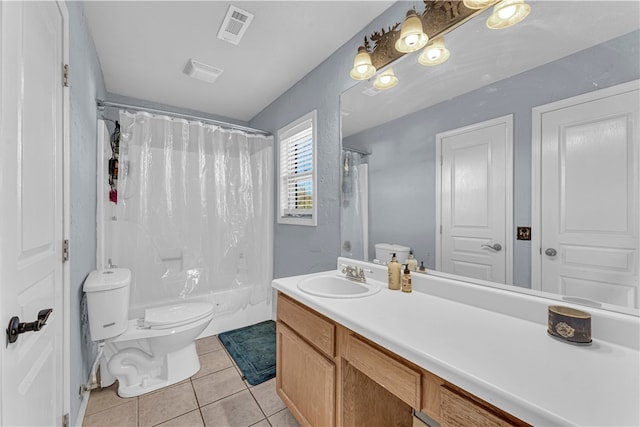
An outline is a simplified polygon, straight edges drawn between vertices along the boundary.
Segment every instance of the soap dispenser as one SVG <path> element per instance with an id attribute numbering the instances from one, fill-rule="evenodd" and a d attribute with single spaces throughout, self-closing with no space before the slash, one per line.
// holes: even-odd
<path id="1" fill-rule="evenodd" d="M 412 250 L 410 250 L 407 260 L 404 262 L 406 263 L 409 270 L 415 272 L 417 269 L 417 261 L 415 258 Z"/>
<path id="2" fill-rule="evenodd" d="M 401 266 L 396 257 L 396 253 L 393 253 L 391 261 L 388 264 L 388 288 L 392 290 L 398 290 L 401 288 L 400 275 Z"/>
<path id="3" fill-rule="evenodd" d="M 402 277 L 402 292 L 404 292 L 408 293 L 412 292 L 412 281 L 408 263 L 403 266 L 405 267 L 403 276 Z"/>
<path id="4" fill-rule="evenodd" d="M 427 271 L 424 265 L 424 261 L 421 261 L 420 266 L 418 269 L 418 272 L 425 273 L 427 273 Z"/>

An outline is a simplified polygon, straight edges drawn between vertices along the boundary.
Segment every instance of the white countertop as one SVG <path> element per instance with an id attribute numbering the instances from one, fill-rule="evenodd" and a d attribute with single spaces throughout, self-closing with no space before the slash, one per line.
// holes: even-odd
<path id="1" fill-rule="evenodd" d="M 547 306 L 559 302 L 529 295 L 524 295 L 427 275 L 413 274 L 414 292 L 406 293 L 386 289 L 386 268 L 347 260 L 351 264 L 363 265 L 374 271 L 367 282 L 382 285 L 381 292 L 362 298 L 335 299 L 313 296 L 298 290 L 297 283 L 304 277 L 339 273 L 333 271 L 273 280 L 273 287 L 348 328 L 429 371 L 519 418 L 536 426 L 557 425 L 640 426 L 640 355 L 637 344 L 640 334 L 640 318 L 596 309 L 585 309 L 592 314 L 593 342 L 591 346 L 576 346 L 553 339 L 546 332 Z M 628 346 L 616 339 L 596 336 L 595 332 L 605 336 L 603 325 L 631 335 Z M 463 301 L 457 296 L 466 292 L 476 293 L 476 302 Z M 495 311 L 496 303 L 506 307 L 505 313 Z M 338 265 L 346 260 L 339 258 Z"/>

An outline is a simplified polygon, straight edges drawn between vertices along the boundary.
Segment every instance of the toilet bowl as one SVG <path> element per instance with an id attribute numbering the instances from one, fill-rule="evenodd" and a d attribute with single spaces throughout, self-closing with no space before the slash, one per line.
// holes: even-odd
<path id="1" fill-rule="evenodd" d="M 128 319 L 129 297 L 131 273 L 128 269 L 117 268 L 92 272 L 85 282 L 84 288 L 87 298 L 90 331 L 92 340 L 105 343 L 100 361 L 101 377 L 101 386 L 107 386 L 118 380 L 118 394 L 122 397 L 134 397 L 179 382 L 195 374 L 201 368 L 195 346 L 195 340 L 208 325 L 213 317 L 213 305 L 205 302 L 183 302 L 146 309 L 143 318 Z"/>

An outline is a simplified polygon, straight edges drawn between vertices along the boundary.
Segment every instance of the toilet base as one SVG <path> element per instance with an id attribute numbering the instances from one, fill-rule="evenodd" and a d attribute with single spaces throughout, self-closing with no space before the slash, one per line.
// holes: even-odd
<path id="1" fill-rule="evenodd" d="M 156 361 L 148 372 L 138 372 L 134 375 L 127 376 L 114 374 L 119 382 L 117 393 L 119 396 L 125 398 L 137 396 L 154 391 L 161 388 L 175 384 L 189 378 L 199 371 L 200 365 L 194 341 L 186 347 L 171 353 L 165 355 L 163 361 Z M 117 358 L 117 353 L 113 358 Z"/>

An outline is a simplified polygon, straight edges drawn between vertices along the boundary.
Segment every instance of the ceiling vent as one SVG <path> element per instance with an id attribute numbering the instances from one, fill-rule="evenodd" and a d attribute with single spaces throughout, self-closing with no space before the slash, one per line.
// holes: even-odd
<path id="1" fill-rule="evenodd" d="M 232 5 L 230 5 L 226 15 L 217 35 L 217 38 L 233 44 L 237 46 L 253 19 L 254 15 L 246 11 Z"/>
<path id="2" fill-rule="evenodd" d="M 190 77 L 204 81 L 209 83 L 213 83 L 223 72 L 223 70 L 200 62 L 193 59 L 189 59 L 184 69 L 184 73 Z"/>
<path id="3" fill-rule="evenodd" d="M 375 96 L 381 92 L 383 91 L 374 87 L 370 87 L 362 91 L 363 94 L 369 96 Z"/>

